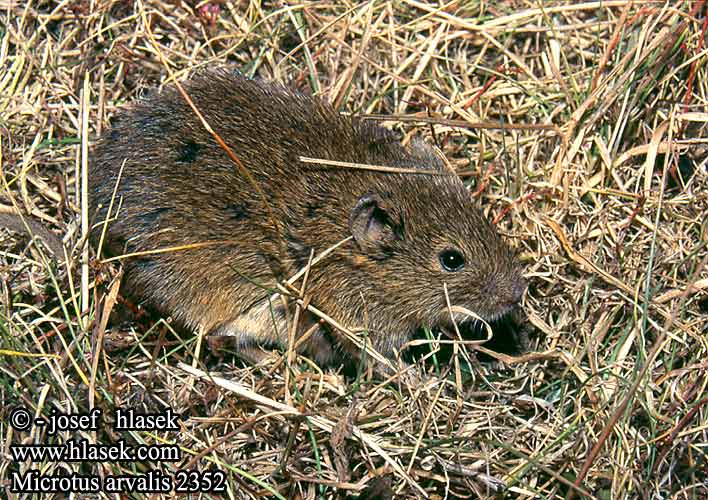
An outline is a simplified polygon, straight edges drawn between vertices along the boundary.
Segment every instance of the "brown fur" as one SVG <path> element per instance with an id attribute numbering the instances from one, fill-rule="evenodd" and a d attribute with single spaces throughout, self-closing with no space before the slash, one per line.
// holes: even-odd
<path id="1" fill-rule="evenodd" d="M 189 327 L 202 327 L 206 332 L 236 335 L 244 351 L 260 344 L 286 344 L 285 309 L 274 303 L 277 329 L 266 298 L 271 294 L 257 284 L 273 287 L 277 280 L 286 279 L 306 264 L 312 248 L 316 254 L 351 235 L 355 237 L 311 270 L 307 288 L 313 304 L 349 328 L 366 328 L 375 347 L 389 358 L 422 326 L 436 327 L 451 324 L 442 284 L 447 283 L 451 303 L 471 309 L 488 320 L 508 312 L 519 300 L 524 284 L 511 251 L 475 207 L 460 179 L 453 175 L 409 175 L 323 167 L 298 161 L 299 156 L 447 173 L 438 157 L 420 141 L 404 149 L 389 130 L 341 115 L 321 100 L 300 94 L 275 83 L 252 80 L 219 70 L 199 74 L 184 87 L 209 123 L 253 175 L 265 193 L 286 243 L 284 247 L 260 197 L 202 125 L 173 86 L 126 109 L 97 145 L 90 168 L 92 209 L 100 205 L 99 221 L 104 219 L 122 162 L 126 162 L 118 188 L 121 210 L 109 224 L 107 243 L 112 252 L 134 252 L 211 241 L 233 242 L 125 260 L 129 289 Z M 461 250 L 467 263 L 461 272 L 443 271 L 437 255 L 448 246 Z M 334 356 L 329 333 L 321 329 L 309 347 L 310 354 L 323 362 Z"/>
<path id="2" fill-rule="evenodd" d="M 19 215 L 11 213 L 0 213 L 0 228 L 6 228 L 12 231 L 23 234 L 27 233 L 36 238 L 40 238 L 43 241 L 58 260 L 63 260 L 64 256 L 64 248 L 62 239 L 49 230 L 38 221 L 29 216 L 20 217 Z"/>

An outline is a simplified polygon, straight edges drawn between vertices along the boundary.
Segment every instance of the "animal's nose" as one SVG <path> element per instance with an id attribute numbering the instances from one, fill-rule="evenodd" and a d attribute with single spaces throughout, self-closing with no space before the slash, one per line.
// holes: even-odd
<path id="1" fill-rule="evenodd" d="M 528 284 L 524 278 L 519 277 L 512 286 L 512 299 L 514 300 L 514 304 L 518 304 L 522 300 L 520 299 L 524 296 L 524 292 Z"/>
<path id="2" fill-rule="evenodd" d="M 523 294 L 527 286 L 526 280 L 520 277 L 512 282 L 510 298 L 512 303 L 516 304 L 520 302 L 523 296 Z"/>
<path id="3" fill-rule="evenodd" d="M 507 277 L 504 278 L 497 276 L 488 280 L 482 288 L 481 292 L 506 307 L 515 305 L 520 302 L 527 285 L 526 281 L 521 276 Z"/>

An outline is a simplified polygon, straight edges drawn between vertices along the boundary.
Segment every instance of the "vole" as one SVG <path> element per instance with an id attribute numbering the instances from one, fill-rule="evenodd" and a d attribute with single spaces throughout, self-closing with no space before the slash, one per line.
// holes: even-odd
<path id="1" fill-rule="evenodd" d="M 445 288 L 451 305 L 465 307 L 488 321 L 506 314 L 520 301 L 525 285 L 515 255 L 473 203 L 465 185 L 444 164 L 431 147 L 416 139 L 405 148 L 393 132 L 367 121 L 340 114 L 327 103 L 274 82 L 250 79 L 226 70 L 211 70 L 196 75 L 182 85 L 206 121 L 247 169 L 256 187 L 205 127 L 174 85 L 137 102 L 118 114 L 111 129 L 97 142 L 89 169 L 91 213 L 99 213 L 94 232 L 98 241 L 113 198 L 113 209 L 105 226 L 105 245 L 115 254 L 149 253 L 124 259 L 127 289 L 189 328 L 201 328 L 205 333 L 235 335 L 241 356 L 257 361 L 261 346 L 287 346 L 286 309 L 267 300 L 277 282 L 288 278 L 307 265 L 312 251 L 316 255 L 346 238 L 350 238 L 310 269 L 306 290 L 312 304 L 349 329 L 365 330 L 375 349 L 391 359 L 420 327 L 452 326 Z M 336 361 L 357 349 L 330 328 L 321 327 L 304 347 L 304 351 L 321 363 Z M 394 168 L 387 171 L 331 166 L 332 161 Z M 321 163 L 302 162 L 301 157 L 321 159 Z M 153 254 L 148 252 L 177 247 L 185 248 Z M 457 322 L 466 319 L 455 312 Z M 310 315 L 305 324 L 315 324 Z"/>

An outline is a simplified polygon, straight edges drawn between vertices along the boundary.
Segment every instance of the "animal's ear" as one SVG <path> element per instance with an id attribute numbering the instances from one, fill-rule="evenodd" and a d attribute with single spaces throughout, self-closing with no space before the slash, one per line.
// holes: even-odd
<path id="1" fill-rule="evenodd" d="M 376 256 L 384 256 L 388 254 L 387 250 L 390 244 L 400 238 L 400 228 L 394 221 L 394 215 L 391 209 L 384 203 L 378 194 L 367 194 L 360 198 L 350 213 L 349 224 L 350 231 L 357 244 L 363 252 Z"/>

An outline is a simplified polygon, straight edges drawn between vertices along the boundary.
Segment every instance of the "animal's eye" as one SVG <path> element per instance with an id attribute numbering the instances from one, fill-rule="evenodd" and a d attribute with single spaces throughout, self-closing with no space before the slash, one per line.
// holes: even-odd
<path id="1" fill-rule="evenodd" d="M 464 258 L 461 253 L 457 250 L 453 249 L 446 249 L 439 254 L 439 259 L 443 269 L 447 271 L 452 272 L 458 271 L 463 268 L 465 263 Z"/>

